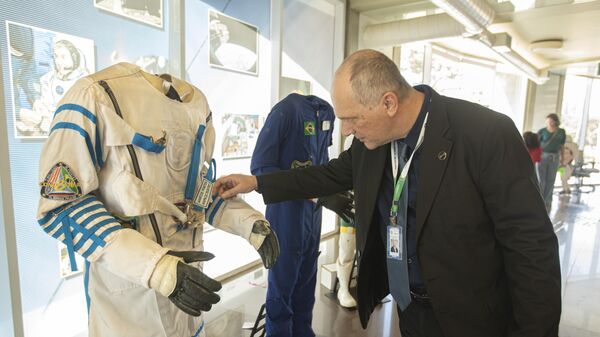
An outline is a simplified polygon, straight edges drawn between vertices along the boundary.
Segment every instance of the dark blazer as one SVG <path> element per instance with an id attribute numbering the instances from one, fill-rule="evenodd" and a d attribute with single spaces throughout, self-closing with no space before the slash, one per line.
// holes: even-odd
<path id="1" fill-rule="evenodd" d="M 534 168 L 519 133 L 510 118 L 476 104 L 433 93 L 420 162 L 417 199 L 417 253 L 424 280 L 435 312 L 446 337 L 494 337 L 498 336 L 525 337 L 557 337 L 561 308 L 561 283 L 557 240 L 540 194 Z M 389 292 L 386 273 L 386 248 L 380 236 L 376 202 L 386 160 L 390 152 L 389 144 L 371 151 L 356 139 L 350 148 L 324 166 L 292 171 L 285 171 L 258 177 L 259 189 L 266 203 L 298 198 L 309 198 L 328 195 L 345 190 L 354 189 L 356 210 L 358 269 L 358 306 L 361 323 L 365 327 L 373 310 Z"/>

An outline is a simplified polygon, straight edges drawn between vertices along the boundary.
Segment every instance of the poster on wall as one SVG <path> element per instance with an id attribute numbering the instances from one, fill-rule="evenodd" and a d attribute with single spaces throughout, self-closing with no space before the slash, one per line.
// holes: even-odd
<path id="1" fill-rule="evenodd" d="M 312 95 L 311 85 L 310 81 L 301 80 L 293 78 L 281 77 L 280 80 L 280 88 L 279 95 L 280 95 L 279 99 L 281 100 L 291 93 L 295 93 L 303 95 Z"/>
<path id="2" fill-rule="evenodd" d="M 160 28 L 163 28 L 163 0 L 94 0 L 94 6 L 101 9 L 112 13 L 121 16 L 153 26 Z"/>
<path id="3" fill-rule="evenodd" d="M 260 116 L 251 114 L 227 114 L 222 117 L 222 130 L 224 130 L 224 134 L 222 146 L 222 155 L 223 159 L 243 158 L 251 157 L 258 138 L 259 130 L 259 124 Z"/>
<path id="4" fill-rule="evenodd" d="M 209 10 L 209 65 L 216 67 L 246 73 L 256 75 L 258 74 L 258 28 L 221 13 L 215 11 Z"/>
<path id="5" fill-rule="evenodd" d="M 9 49 L 9 64 L 15 134 L 16 138 L 42 138 L 47 137 L 54 112 L 59 101 L 78 79 L 91 73 L 95 70 L 94 49 L 94 41 L 92 40 L 7 21 L 6 25 Z"/>
<path id="6" fill-rule="evenodd" d="M 67 248 L 63 243 L 59 242 L 58 241 L 59 263 L 59 274 L 61 278 L 65 278 L 77 275 L 83 272 L 84 269 L 85 259 L 78 254 L 75 254 L 75 260 L 77 264 L 78 270 L 76 271 L 72 271 Z"/>

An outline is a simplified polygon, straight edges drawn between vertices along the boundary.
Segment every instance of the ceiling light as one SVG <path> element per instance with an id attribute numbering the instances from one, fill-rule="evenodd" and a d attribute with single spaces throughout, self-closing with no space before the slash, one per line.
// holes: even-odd
<path id="1" fill-rule="evenodd" d="M 561 51 L 563 46 L 563 39 L 549 39 L 545 40 L 536 41 L 532 42 L 529 47 L 532 52 L 540 54 L 555 53 L 553 52 Z"/>

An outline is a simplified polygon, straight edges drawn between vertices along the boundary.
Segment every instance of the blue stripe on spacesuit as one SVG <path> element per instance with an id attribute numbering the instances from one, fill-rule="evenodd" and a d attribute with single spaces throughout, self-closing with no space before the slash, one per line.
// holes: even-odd
<path id="1" fill-rule="evenodd" d="M 75 111 L 80 113 L 87 118 L 94 124 L 96 129 L 95 132 L 95 149 L 96 157 L 98 161 L 99 167 L 103 167 L 104 161 L 103 163 L 103 158 L 101 144 L 100 136 L 98 128 L 97 119 L 95 115 L 84 107 L 80 105 L 74 104 L 68 103 L 70 104 L 64 104 L 58 107 L 54 114 L 54 118 L 61 112 L 66 110 Z"/>
<path id="2" fill-rule="evenodd" d="M 84 107 L 80 105 L 76 104 L 64 104 L 60 106 L 59 106 L 55 112 L 54 117 L 58 114 L 63 111 L 68 110 L 79 112 L 86 117 L 95 124 L 97 124 L 97 120 L 96 116 Z"/>
<path id="3" fill-rule="evenodd" d="M 45 232 L 49 233 L 61 222 L 63 218 L 69 214 L 73 209 L 72 210 L 73 204 L 72 206 L 59 213 L 57 217 L 50 226 L 44 228 Z M 84 199 L 77 204 L 77 206 L 83 206 L 98 200 L 94 197 L 92 197 Z M 45 217 L 37 221 L 42 226 L 46 225 L 46 223 L 51 219 L 46 219 L 46 217 Z M 47 221 L 42 222 L 42 220 L 46 220 Z M 50 214 L 54 212 L 52 212 L 47 213 Z M 55 213 L 51 215 L 55 215 L 57 213 Z"/>
<path id="4" fill-rule="evenodd" d="M 90 305 L 91 301 L 88 288 L 89 288 L 89 280 L 90 266 L 90 262 L 86 260 L 85 263 L 84 285 L 84 289 L 86 301 L 88 315 L 89 317 Z"/>
<path id="5" fill-rule="evenodd" d="M 206 172 L 206 177 L 209 181 L 214 182 L 216 179 L 216 170 L 217 170 L 216 166 L 216 162 L 214 158 L 211 161 L 209 169 L 207 173 Z"/>
<path id="6" fill-rule="evenodd" d="M 66 122 L 60 122 L 55 124 L 50 132 L 51 133 L 58 129 L 70 129 L 78 132 L 85 139 L 90 156 L 95 167 L 97 165 L 96 154 L 92 142 L 88 133 L 84 129 L 77 125 L 72 123 Z"/>
<path id="7" fill-rule="evenodd" d="M 84 234 L 82 236 L 79 240 L 74 246 L 73 248 L 77 251 L 82 248 L 86 241 L 87 240 L 101 228 L 106 226 L 112 223 L 118 223 L 113 219 L 115 218 L 110 218 L 103 220 L 93 226 Z M 98 239 L 103 239 L 100 237 L 98 237 Z"/>
<path id="8" fill-rule="evenodd" d="M 66 245 L 69 258 L 70 262 L 71 269 L 72 271 L 76 271 L 78 270 L 75 258 L 73 246 L 73 237 L 70 229 L 69 228 L 70 219 L 66 218 L 62 220 L 62 233 L 63 233 L 65 237 L 63 241 L 64 244 Z"/>
<path id="9" fill-rule="evenodd" d="M 213 222 L 214 218 L 225 201 L 225 200 L 220 197 L 218 197 L 214 199 L 213 202 L 212 210 L 209 211 L 208 219 L 208 223 L 212 225 L 213 225 Z M 216 205 L 215 203 L 216 201 Z"/>
<path id="10" fill-rule="evenodd" d="M 73 219 L 78 219 L 82 216 L 88 213 L 90 213 L 96 210 L 105 207 L 100 203 L 96 204 L 95 204 L 87 208 L 81 210 L 72 216 Z"/>
<path id="11" fill-rule="evenodd" d="M 94 204 L 90 206 L 89 204 L 99 200 L 94 196 L 90 196 L 62 210 L 58 215 L 51 211 L 38 221 L 41 226 L 46 226 L 52 219 L 52 224 L 42 229 L 49 234 L 56 229 L 52 236 L 57 239 L 64 234 L 64 238 L 62 241 L 67 247 L 72 270 L 77 271 L 74 253 L 78 252 L 85 258 L 89 257 L 97 248 L 106 246 L 105 238 L 111 233 L 122 228 L 118 222 L 111 215 L 102 204 Z M 90 243 L 90 247 L 84 252 L 80 252 L 86 243 Z M 108 217 L 91 226 L 91 223 L 102 217 Z M 80 217 L 89 214 L 84 220 L 79 221 Z M 75 243 L 75 238 L 79 233 L 81 236 Z M 97 233 L 103 229 L 105 230 L 99 235 Z M 92 211 L 97 213 L 90 214 Z"/>
<path id="12" fill-rule="evenodd" d="M 196 332 L 192 337 L 198 337 L 199 335 L 202 331 L 204 327 L 204 323 L 205 324 L 203 320 L 202 323 Z"/>
<path id="13" fill-rule="evenodd" d="M 155 153 L 161 153 L 165 148 L 165 146 L 154 142 L 153 141 L 150 137 L 140 134 L 136 132 L 132 140 L 132 144 L 137 146 L 147 151 Z"/>
<path id="14" fill-rule="evenodd" d="M 200 164 L 200 157 L 202 146 L 202 139 L 206 126 L 201 124 L 198 128 L 195 139 L 192 155 L 191 161 L 188 173 L 186 186 L 185 189 L 185 200 L 193 200 L 194 194 L 196 187 L 196 182 L 199 168 Z"/>

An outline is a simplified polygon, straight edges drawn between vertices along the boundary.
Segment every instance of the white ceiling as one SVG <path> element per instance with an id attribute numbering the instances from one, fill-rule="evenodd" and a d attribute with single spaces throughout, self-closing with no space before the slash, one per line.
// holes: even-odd
<path id="1" fill-rule="evenodd" d="M 535 0 L 535 8 L 515 12 L 512 2 L 505 1 L 497 4 L 495 0 L 487 0 L 497 12 L 493 24 L 487 27 L 490 32 L 495 33 L 505 32 L 512 36 L 512 48 L 531 64 L 539 70 L 553 70 L 557 68 L 563 69 L 567 68 L 572 64 L 585 64 L 583 68 L 594 69 L 593 65 L 600 62 L 600 0 L 590 1 L 550 0 Z M 370 23 L 381 23 L 400 20 L 411 14 L 424 15 L 439 13 L 439 9 L 429 1 L 417 0 L 349 0 L 349 5 L 351 9 L 367 17 Z M 475 42 L 465 38 L 458 37 L 435 42 L 441 45 L 462 52 L 481 57 L 498 59 L 496 55 L 487 48 L 479 48 Z M 561 50 L 543 54 L 532 53 L 529 46 L 531 42 L 548 39 L 563 39 L 563 46 Z M 519 4 L 527 0 L 512 0 Z"/>

